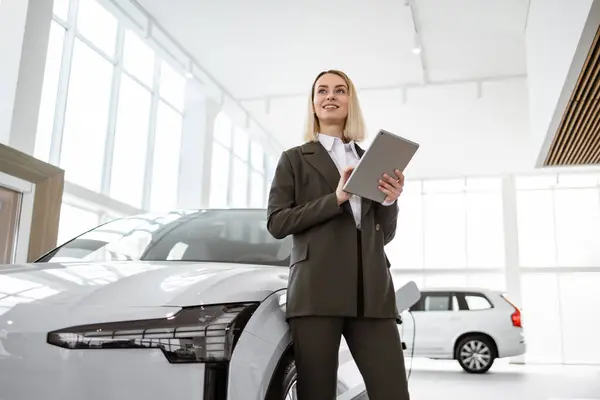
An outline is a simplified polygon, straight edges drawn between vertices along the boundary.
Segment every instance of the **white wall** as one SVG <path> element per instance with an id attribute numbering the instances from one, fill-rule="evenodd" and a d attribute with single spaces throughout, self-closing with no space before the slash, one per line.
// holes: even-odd
<path id="1" fill-rule="evenodd" d="M 577 77 L 577 73 L 584 60 L 573 60 L 594 0 L 531 0 L 526 32 L 527 70 L 529 82 L 530 123 L 534 146 L 533 158 L 543 158 L 547 150 Z M 568 74 L 572 67 L 576 69 L 575 74 Z M 579 69 L 575 67 L 574 61 L 579 64 Z"/>
<path id="2" fill-rule="evenodd" d="M 3 0 L 0 6 L 0 48 L 2 52 L 2 62 L 0 62 L 0 143 L 8 144 L 10 137 L 10 129 L 17 85 L 25 25 L 28 6 L 28 1 L 22 0 Z"/>
<path id="3" fill-rule="evenodd" d="M 19 0 L 4 0 L 0 6 L 0 48 L 2 52 L 2 60 L 0 64 L 0 142 L 6 144 L 28 154 L 34 154 L 35 140 L 46 56 L 52 12 L 53 1 Z"/>
<path id="4" fill-rule="evenodd" d="M 476 84 L 466 84 L 447 86 L 432 86 L 421 89 L 408 90 L 406 104 L 396 106 L 393 111 L 381 106 L 387 100 L 383 93 L 366 92 L 362 97 L 367 121 L 371 134 L 382 127 L 421 143 L 421 147 L 407 173 L 412 177 L 418 178 L 490 174 L 494 175 L 527 170 L 532 165 L 527 153 L 531 146 L 528 131 L 527 94 L 525 79 L 486 83 L 482 85 L 480 98 Z"/>
<path id="5" fill-rule="evenodd" d="M 445 177 L 469 175 L 492 175 L 531 170 L 534 162 L 531 156 L 532 144 L 529 132 L 529 120 L 526 78 L 483 83 L 479 92 L 477 83 L 445 85 L 433 85 L 423 88 L 411 88 L 407 90 L 405 100 L 401 89 L 367 90 L 358 93 L 371 136 L 381 127 L 421 143 L 421 147 L 407 173 L 412 178 Z M 246 103 L 273 133 L 278 135 L 286 147 L 302 143 L 301 133 L 307 104 L 307 98 L 287 98 L 283 99 L 272 99 L 267 108 L 263 100 Z"/>

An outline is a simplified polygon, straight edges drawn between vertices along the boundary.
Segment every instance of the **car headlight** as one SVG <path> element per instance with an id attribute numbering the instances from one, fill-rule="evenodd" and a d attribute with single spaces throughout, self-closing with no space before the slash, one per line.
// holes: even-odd
<path id="1" fill-rule="evenodd" d="M 68 349 L 161 349 L 170 363 L 197 363 L 227 361 L 231 358 L 235 345 L 246 324 L 258 306 L 258 303 L 235 304 L 186 307 L 175 314 L 164 318 L 104 323 L 76 326 L 58 330 L 48 333 L 47 340 L 49 344 Z"/>

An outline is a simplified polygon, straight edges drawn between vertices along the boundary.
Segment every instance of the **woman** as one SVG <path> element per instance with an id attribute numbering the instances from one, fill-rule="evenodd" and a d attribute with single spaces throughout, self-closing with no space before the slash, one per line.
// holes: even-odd
<path id="1" fill-rule="evenodd" d="M 365 129 L 361 110 L 354 85 L 345 73 L 337 70 L 321 72 L 314 81 L 309 101 L 305 144 L 283 152 L 277 165 L 268 200 L 268 229 L 275 238 L 293 237 L 287 298 L 287 318 L 291 327 L 298 378 L 297 391 L 299 400 L 331 400 L 336 398 L 339 343 L 343 335 L 363 377 L 370 400 L 409 400 L 403 353 L 396 323 L 397 314 L 394 289 L 384 247 L 395 235 L 398 210 L 396 200 L 402 192 L 404 177 L 399 170 L 394 178 L 383 174 L 378 186 L 387 196 L 382 205 L 350 194 L 341 189 L 364 151 L 356 143 L 364 138 Z"/>

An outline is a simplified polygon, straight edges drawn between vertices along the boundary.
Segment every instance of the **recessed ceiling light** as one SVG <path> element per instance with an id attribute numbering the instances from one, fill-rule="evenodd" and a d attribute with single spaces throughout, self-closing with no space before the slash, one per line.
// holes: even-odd
<path id="1" fill-rule="evenodd" d="M 414 54 L 418 54 L 417 55 L 421 53 L 421 48 L 417 47 L 415 49 L 414 47 L 412 51 Z"/>

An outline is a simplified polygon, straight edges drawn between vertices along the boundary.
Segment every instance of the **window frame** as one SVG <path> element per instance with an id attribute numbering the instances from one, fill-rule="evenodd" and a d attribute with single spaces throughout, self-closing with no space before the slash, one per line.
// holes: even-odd
<path id="1" fill-rule="evenodd" d="M 229 156 L 229 172 L 226 178 L 227 182 L 227 188 L 226 201 L 227 207 L 240 208 L 240 206 L 234 205 L 234 190 L 235 180 L 240 178 L 239 172 L 234 173 L 235 169 L 235 162 L 242 162 L 246 167 L 246 171 L 245 178 L 246 182 L 245 199 L 244 203 L 246 208 L 257 208 L 252 206 L 253 194 L 252 177 L 255 172 L 262 177 L 262 186 L 258 191 L 259 193 L 257 197 L 261 198 L 262 207 L 266 207 L 266 203 L 268 196 L 266 189 L 268 185 L 267 180 L 266 164 L 267 152 L 262 151 L 260 159 L 261 170 L 254 167 L 255 159 L 253 152 L 254 145 L 261 147 L 259 142 L 250 133 L 247 129 L 235 124 L 225 111 L 221 110 L 216 116 L 212 134 L 212 145 L 211 149 L 216 145 L 226 150 Z M 245 160 L 236 152 L 235 145 L 238 132 L 247 135 L 248 143 L 246 150 Z M 223 118 L 227 119 L 226 126 L 229 131 L 229 136 L 230 140 L 225 141 L 221 140 L 220 135 L 224 132 L 217 132 Z M 212 193 L 213 187 L 211 183 L 210 193 Z M 209 200 L 209 207 L 213 207 Z M 212 194 L 208 196 L 212 199 Z M 212 150 L 211 151 L 211 160 L 212 158 Z"/>
<path id="2" fill-rule="evenodd" d="M 184 110 L 180 110 L 168 99 L 160 95 L 160 82 L 161 64 L 166 63 L 185 80 L 182 67 L 177 62 L 158 50 L 151 38 L 145 38 L 142 32 L 128 23 L 117 15 L 113 14 L 116 20 L 116 40 L 114 54 L 108 55 L 92 41 L 83 35 L 78 27 L 79 17 L 80 0 L 70 0 L 66 19 L 53 13 L 52 21 L 64 29 L 64 39 L 60 57 L 60 69 L 54 111 L 54 122 L 51 127 L 48 162 L 55 165 L 60 165 L 61 153 L 63 146 L 63 134 L 72 66 L 74 46 L 77 40 L 107 61 L 112 65 L 112 81 L 110 89 L 110 101 L 107 122 L 107 134 L 104 140 L 104 155 L 101 170 L 101 180 L 100 187 L 96 192 L 110 198 L 111 172 L 113 165 L 113 153 L 116 131 L 116 120 L 119 109 L 118 104 L 120 89 L 121 77 L 126 76 L 151 92 L 151 104 L 147 134 L 146 153 L 146 160 L 144 166 L 144 180 L 141 205 L 135 204 L 129 205 L 139 210 L 151 210 L 151 203 L 155 132 L 158 115 L 158 104 L 162 102 L 184 118 Z M 126 33 L 138 36 L 154 53 L 154 61 L 152 83 L 146 82 L 127 70 L 123 67 Z M 103 7 L 102 1 L 92 0 L 97 2 L 99 6 Z"/>

